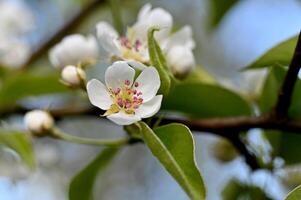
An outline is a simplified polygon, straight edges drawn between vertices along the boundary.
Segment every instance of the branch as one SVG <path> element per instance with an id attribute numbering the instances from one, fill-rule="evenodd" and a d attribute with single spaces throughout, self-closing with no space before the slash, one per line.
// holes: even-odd
<path id="1" fill-rule="evenodd" d="M 295 50 L 293 57 L 289 66 L 289 68 L 285 78 L 281 89 L 279 93 L 278 100 L 273 113 L 276 118 L 283 118 L 287 117 L 287 113 L 290 105 L 294 87 L 296 83 L 298 77 L 298 73 L 300 69 L 301 65 L 301 34 L 300 32 L 299 36 Z"/>
<path id="2" fill-rule="evenodd" d="M 70 20 L 59 29 L 54 34 L 44 41 L 42 43 L 38 48 L 34 50 L 26 62 L 21 68 L 23 69 L 25 68 L 36 60 L 55 44 L 61 40 L 65 35 L 71 32 L 83 19 L 94 11 L 100 3 L 104 3 L 106 1 L 104 0 L 93 0 L 87 5 L 77 14 Z"/>

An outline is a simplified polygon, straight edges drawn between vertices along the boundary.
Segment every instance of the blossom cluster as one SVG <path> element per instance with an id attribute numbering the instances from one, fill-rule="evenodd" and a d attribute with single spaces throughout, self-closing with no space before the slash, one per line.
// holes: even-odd
<path id="1" fill-rule="evenodd" d="M 103 115 L 117 124 L 122 125 L 130 125 L 142 119 L 151 117 L 159 111 L 163 98 L 163 94 L 157 94 L 160 88 L 161 82 L 160 75 L 155 66 L 151 66 L 150 55 L 148 47 L 148 31 L 154 27 L 160 31 L 154 32 L 154 37 L 160 47 L 165 58 L 168 69 L 175 77 L 182 78 L 192 71 L 195 66 L 193 51 L 195 43 L 192 37 L 192 31 L 190 26 L 186 26 L 173 33 L 173 19 L 170 13 L 161 8 L 152 8 L 150 4 L 147 4 L 139 11 L 137 20 L 133 25 L 128 27 L 126 31 L 123 35 L 119 35 L 115 29 L 108 23 L 104 21 L 97 23 L 96 28 L 96 36 L 90 35 L 86 37 L 77 33 L 66 37 L 59 43 L 52 48 L 49 53 L 49 58 L 52 65 L 61 71 L 62 81 L 69 86 L 78 87 L 80 84 L 85 83 L 85 89 L 91 104 L 105 111 Z M 104 80 L 105 84 L 96 79 L 88 80 L 86 85 L 86 77 L 85 68 L 96 63 L 100 60 L 100 52 L 101 47 L 106 53 L 106 59 L 112 64 L 106 69 Z"/>

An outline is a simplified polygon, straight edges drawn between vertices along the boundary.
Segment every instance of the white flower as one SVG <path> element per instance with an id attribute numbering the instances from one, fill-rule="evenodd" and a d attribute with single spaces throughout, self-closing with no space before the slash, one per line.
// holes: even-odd
<path id="1" fill-rule="evenodd" d="M 72 65 L 68 65 L 62 70 L 61 75 L 63 81 L 67 84 L 71 86 L 76 87 L 83 83 L 86 78 L 86 76 L 85 71 L 80 68 L 77 67 Z"/>
<path id="2" fill-rule="evenodd" d="M 34 134 L 41 135 L 52 128 L 54 124 L 54 120 L 53 119 L 48 112 L 40 110 L 34 110 L 25 114 L 24 120 L 26 128 Z"/>
<path id="3" fill-rule="evenodd" d="M 51 49 L 49 55 L 50 62 L 56 67 L 61 68 L 63 68 L 68 65 L 89 64 L 95 62 L 98 56 L 98 48 L 96 39 L 92 36 L 88 36 L 87 38 L 79 34 L 74 34 L 64 38 L 61 42 Z"/>
<path id="4" fill-rule="evenodd" d="M 97 36 L 101 45 L 110 54 L 111 58 L 115 58 L 128 61 L 137 61 L 145 64 L 149 64 L 149 59 L 147 39 L 147 33 L 150 28 L 156 26 L 161 30 L 155 33 L 155 37 L 166 55 L 172 52 L 180 52 L 174 50 L 174 48 L 179 49 L 176 47 L 181 46 L 190 52 L 181 56 L 185 56 L 189 53 L 189 57 L 181 57 L 181 63 L 174 63 L 173 56 L 167 56 L 167 63 L 169 63 L 172 71 L 181 72 L 189 72 L 194 66 L 194 59 L 192 51 L 195 46 L 195 42 L 192 38 L 192 32 L 190 26 L 186 26 L 172 35 L 171 32 L 173 21 L 171 14 L 161 8 L 151 9 L 151 4 L 147 4 L 142 7 L 138 15 L 137 21 L 133 26 L 129 28 L 124 36 L 119 36 L 112 26 L 106 22 L 99 22 L 96 27 L 97 31 Z M 187 61 L 184 59 L 190 59 Z M 182 67 L 185 69 L 180 69 Z"/>
<path id="5" fill-rule="evenodd" d="M 117 61 L 110 66 L 106 71 L 105 76 L 105 81 L 106 85 L 95 79 L 89 81 L 87 85 L 87 90 L 90 101 L 93 105 L 98 107 L 103 110 L 107 110 L 104 115 L 110 120 L 120 125 L 128 125 L 141 120 L 143 118 L 147 118 L 152 116 L 158 112 L 160 108 L 162 99 L 162 95 L 156 95 L 158 90 L 160 87 L 160 78 L 157 70 L 153 67 L 144 67 L 142 71 L 134 81 L 135 74 L 135 70 L 123 61 Z M 135 64 L 142 67 L 141 63 Z"/>

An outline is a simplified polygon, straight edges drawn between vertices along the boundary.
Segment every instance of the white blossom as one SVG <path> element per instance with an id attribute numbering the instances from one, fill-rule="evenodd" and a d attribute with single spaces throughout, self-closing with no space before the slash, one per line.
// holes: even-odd
<path id="1" fill-rule="evenodd" d="M 156 95 L 158 90 L 160 87 L 160 78 L 157 70 L 153 67 L 144 67 L 142 71 L 134 81 L 136 71 L 124 61 L 116 61 L 105 71 L 105 85 L 99 81 L 95 79 L 90 80 L 87 85 L 88 96 L 91 103 L 95 106 L 103 110 L 106 110 L 105 116 L 110 120 L 120 125 L 128 125 L 141 120 L 143 118 L 147 118 L 152 116 L 158 112 L 160 108 L 162 99 L 162 95 Z M 141 62 L 134 65 L 142 66 Z"/>
<path id="2" fill-rule="evenodd" d="M 98 54 L 98 48 L 96 39 L 92 36 L 85 37 L 79 34 L 74 34 L 66 37 L 58 44 L 56 45 L 50 50 L 49 54 L 49 58 L 52 65 L 58 68 L 63 68 L 68 65 L 90 64 L 95 62 L 97 60 Z"/>
<path id="3" fill-rule="evenodd" d="M 54 120 L 53 119 L 48 112 L 40 110 L 34 110 L 25 114 L 24 120 L 26 128 L 33 133 L 39 135 L 41 135 L 52 128 L 54 124 Z"/>
<path id="4" fill-rule="evenodd" d="M 72 65 L 68 65 L 62 70 L 61 75 L 63 82 L 71 86 L 76 87 L 83 83 L 86 78 L 86 76 L 85 71 L 78 67 Z"/>
<path id="5" fill-rule="evenodd" d="M 173 22 L 172 15 L 162 8 L 151 9 L 151 4 L 147 4 L 142 7 L 138 15 L 137 21 L 133 26 L 128 28 L 124 36 L 119 36 L 116 30 L 109 24 L 103 21 L 99 22 L 96 26 L 98 39 L 103 48 L 108 52 L 110 57 L 128 61 L 137 61 L 145 64 L 149 64 L 149 59 L 147 39 L 147 31 L 153 26 L 159 27 L 160 31 L 155 32 L 155 37 L 166 55 L 169 54 L 167 57 L 167 61 L 170 65 L 172 71 L 181 72 L 189 72 L 195 66 L 194 57 L 192 51 L 196 45 L 192 37 L 192 32 L 190 26 L 185 26 L 174 34 L 171 33 Z M 179 46 L 183 47 L 188 53 L 182 55 L 180 63 L 175 63 L 174 57 L 170 56 L 171 52 L 178 52 Z M 190 59 L 187 61 L 184 59 Z M 180 69 L 182 67 L 185 69 Z"/>

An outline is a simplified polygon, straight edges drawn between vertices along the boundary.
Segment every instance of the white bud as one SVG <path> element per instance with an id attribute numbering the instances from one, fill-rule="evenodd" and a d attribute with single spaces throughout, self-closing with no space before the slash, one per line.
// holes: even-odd
<path id="1" fill-rule="evenodd" d="M 25 114 L 24 120 L 26 128 L 34 134 L 41 136 L 53 127 L 54 123 L 54 121 L 52 117 L 48 112 L 40 110 L 34 110 Z"/>
<path id="2" fill-rule="evenodd" d="M 173 46 L 167 53 L 167 57 L 166 57 L 168 65 L 170 66 L 173 73 L 176 77 L 181 78 L 182 78 L 189 74 L 195 66 L 195 61 L 193 53 L 191 49 L 183 46 Z"/>
<path id="3" fill-rule="evenodd" d="M 49 55 L 50 62 L 56 67 L 61 69 L 68 65 L 89 64 L 95 62 L 98 56 L 98 48 L 96 40 L 93 36 L 84 37 L 83 35 L 78 34 L 74 34 L 64 38 L 61 42 L 56 45 L 50 50 Z"/>
<path id="4" fill-rule="evenodd" d="M 61 74 L 62 80 L 67 84 L 71 86 L 78 86 L 83 83 L 86 78 L 86 76 L 85 71 L 80 68 L 76 67 L 72 65 L 69 65 L 64 68 Z"/>

